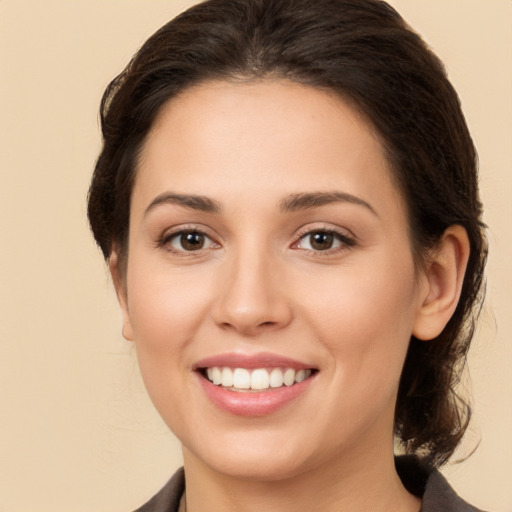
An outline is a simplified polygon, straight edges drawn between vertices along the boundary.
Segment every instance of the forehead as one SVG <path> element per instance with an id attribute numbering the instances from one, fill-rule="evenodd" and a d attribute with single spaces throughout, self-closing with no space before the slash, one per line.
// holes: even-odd
<path id="1" fill-rule="evenodd" d="M 142 195 L 145 202 L 168 189 L 180 193 L 191 193 L 223 197 L 230 194 L 247 195 L 250 200 L 259 195 L 264 196 L 336 189 L 353 194 L 364 195 L 378 201 L 386 189 L 395 202 L 400 197 L 392 181 L 392 173 L 383 147 L 371 124 L 349 103 L 333 93 L 282 80 L 266 80 L 249 83 L 209 82 L 190 88 L 163 106 L 147 138 L 140 157 L 133 199 L 137 201 Z"/>

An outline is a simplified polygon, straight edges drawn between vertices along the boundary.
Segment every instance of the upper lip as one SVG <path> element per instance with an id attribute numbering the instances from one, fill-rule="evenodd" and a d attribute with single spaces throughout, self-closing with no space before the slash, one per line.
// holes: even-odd
<path id="1" fill-rule="evenodd" d="M 280 368 L 292 368 L 297 370 L 302 369 L 315 369 L 312 365 L 303 363 L 299 361 L 280 355 L 269 353 L 259 353 L 250 355 L 235 353 L 226 353 L 205 358 L 194 364 L 193 369 L 197 370 L 206 368 L 217 367 L 246 368 L 246 369 L 269 368 L 277 367 Z"/>

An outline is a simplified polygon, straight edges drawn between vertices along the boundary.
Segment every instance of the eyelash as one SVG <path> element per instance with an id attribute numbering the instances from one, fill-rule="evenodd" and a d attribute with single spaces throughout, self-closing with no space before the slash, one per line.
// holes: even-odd
<path id="1" fill-rule="evenodd" d="M 321 227 L 313 228 L 309 227 L 298 233 L 298 240 L 291 247 L 299 249 L 299 244 L 304 240 L 317 234 L 332 236 L 335 241 L 339 242 L 338 246 L 322 250 L 319 250 L 303 248 L 302 250 L 310 254 L 314 254 L 316 256 L 328 256 L 349 250 L 356 245 L 356 241 L 354 237 L 348 235 L 344 232 L 339 231 L 330 227 Z"/>
<path id="2" fill-rule="evenodd" d="M 307 253 L 317 256 L 327 256 L 345 251 L 356 245 L 356 240 L 345 233 L 329 227 L 320 227 L 316 228 L 307 228 L 301 231 L 297 235 L 297 239 L 291 246 L 292 249 L 301 250 Z M 207 250 L 217 249 L 221 246 L 202 229 L 192 227 L 188 228 L 184 228 L 171 232 L 164 233 L 157 243 L 158 248 L 164 248 L 168 251 L 178 256 L 184 257 L 191 256 L 196 256 Z M 176 249 L 171 246 L 171 242 L 187 234 L 203 236 L 205 240 L 209 240 L 211 246 L 206 248 L 202 247 L 196 250 Z M 301 242 L 316 234 L 331 236 L 340 244 L 338 246 L 322 250 L 303 248 L 299 246 Z"/>
<path id="3" fill-rule="evenodd" d="M 204 230 L 192 227 L 188 228 L 182 228 L 172 232 L 168 232 L 164 233 L 157 243 L 158 248 L 163 248 L 175 255 L 184 257 L 189 256 L 197 255 L 205 250 L 209 250 L 220 247 L 220 245 L 214 241 L 212 237 L 207 234 Z M 203 236 L 205 240 L 209 240 L 214 247 L 205 248 L 201 247 L 195 250 L 178 249 L 171 247 L 171 242 L 187 234 Z"/>

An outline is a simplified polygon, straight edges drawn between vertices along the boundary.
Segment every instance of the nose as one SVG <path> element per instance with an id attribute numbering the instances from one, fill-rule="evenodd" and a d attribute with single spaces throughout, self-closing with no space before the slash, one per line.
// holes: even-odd
<path id="1" fill-rule="evenodd" d="M 278 264 L 267 254 L 257 254 L 253 252 L 245 257 L 240 255 L 230 262 L 226 262 L 226 271 L 221 273 L 217 298 L 212 309 L 213 318 L 217 325 L 226 330 L 232 330 L 247 336 L 255 336 L 260 333 L 280 329 L 286 326 L 291 322 L 293 314 L 290 302 L 287 298 L 286 286 Z"/>

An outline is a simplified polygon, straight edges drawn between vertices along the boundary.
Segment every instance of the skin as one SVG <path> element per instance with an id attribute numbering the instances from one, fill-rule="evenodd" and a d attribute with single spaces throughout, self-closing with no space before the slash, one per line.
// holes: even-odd
<path id="1" fill-rule="evenodd" d="M 132 198 L 126 273 L 120 272 L 116 250 L 111 256 L 110 265 L 123 313 L 123 336 L 135 342 L 140 367 L 148 392 L 160 414 L 182 443 L 187 481 L 187 505 L 189 512 L 204 510 L 276 510 L 280 511 L 341 510 L 420 510 L 420 501 L 405 490 L 395 472 L 393 460 L 393 418 L 400 373 L 411 334 L 427 340 L 439 334 L 456 306 L 468 252 L 467 236 L 458 225 L 449 229 L 423 271 L 414 266 L 404 201 L 393 182 L 382 145 L 368 123 L 349 104 L 325 92 L 280 80 L 251 83 L 208 82 L 185 92 L 164 106 L 148 137 L 138 167 Z M 305 392 L 278 411 L 257 418 L 236 416 L 214 406 L 202 390 L 194 365 L 203 358 L 228 353 L 249 355 L 267 352 L 299 360 L 318 370 Z M 346 194 L 326 204 L 290 209 L 282 206 L 293 194 L 320 193 Z M 164 194 L 203 196 L 216 203 L 218 211 L 204 211 L 171 201 L 155 201 Z M 179 230 L 197 230 L 206 233 L 202 249 L 188 252 L 180 243 Z M 327 250 L 312 249 L 310 232 L 336 231 L 334 246 Z"/>

